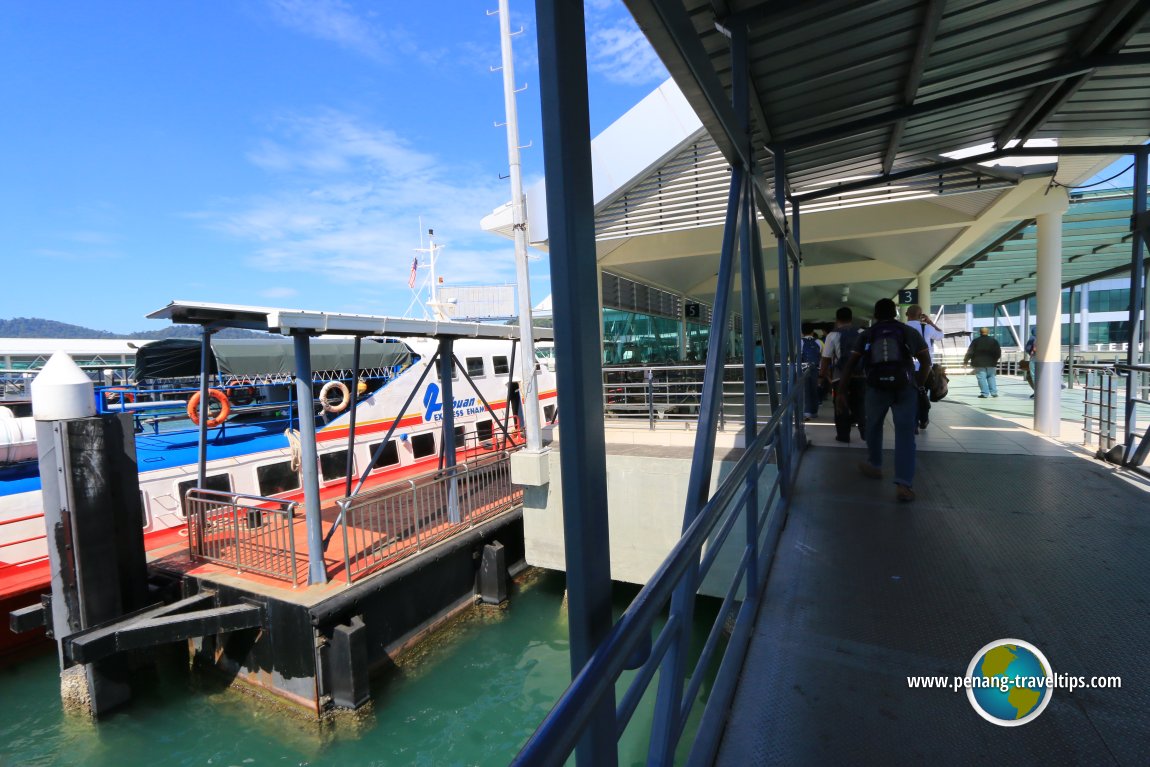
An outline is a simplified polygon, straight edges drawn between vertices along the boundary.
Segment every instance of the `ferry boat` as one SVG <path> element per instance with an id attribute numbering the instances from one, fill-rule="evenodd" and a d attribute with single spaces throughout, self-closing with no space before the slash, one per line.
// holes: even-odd
<path id="1" fill-rule="evenodd" d="M 443 450 L 456 448 L 457 460 L 522 442 L 514 427 L 523 405 L 518 398 L 518 373 L 511 340 L 459 339 L 454 342 L 455 355 L 463 369 L 455 374 L 453 403 L 443 403 L 438 368 L 426 371 L 435 358 L 437 342 L 432 338 L 375 339 L 392 350 L 392 365 L 375 369 L 375 381 L 359 378 L 354 409 L 350 389 L 337 372 L 313 379 L 321 499 L 327 502 L 344 496 L 348 485 L 348 437 L 354 411 L 352 477 L 356 479 L 371 465 L 364 487 L 375 486 L 437 470 Z M 206 489 L 293 500 L 302 499 L 297 453 L 293 454 L 291 429 L 298 428 L 288 377 L 235 375 L 211 389 Z M 197 418 L 198 391 L 151 386 L 96 389 L 100 411 L 133 413 L 146 549 L 153 550 L 187 539 L 184 494 L 198 483 L 198 427 L 188 421 Z M 34 602 L 51 584 L 35 454 L 35 428 L 30 419 L 0 418 L 0 456 L 12 459 L 0 467 L 0 615 Z M 540 423 L 554 423 L 557 414 L 554 373 L 536 363 Z M 454 408 L 455 446 L 441 445 L 442 415 L 446 406 Z M 0 630 L 0 660 L 28 638 Z M 397 425 L 387 445 L 379 445 L 395 421 Z M 170 412 L 173 406 L 187 412 Z"/>

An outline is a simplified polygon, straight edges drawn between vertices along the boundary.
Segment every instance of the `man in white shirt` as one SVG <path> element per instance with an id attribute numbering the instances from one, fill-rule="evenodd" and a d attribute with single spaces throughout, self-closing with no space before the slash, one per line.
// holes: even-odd
<path id="1" fill-rule="evenodd" d="M 844 306 L 837 310 L 835 329 L 828 334 L 822 350 L 820 377 L 829 382 L 831 389 L 834 393 L 836 441 L 849 443 L 851 427 L 857 425 L 860 437 L 865 440 L 865 378 L 860 365 L 850 380 L 841 380 L 841 373 L 857 342 L 859 330 L 854 326 L 852 309 Z M 845 396 L 838 396 L 844 391 Z"/>
<path id="2" fill-rule="evenodd" d="M 926 343 L 928 352 L 933 360 L 934 344 L 936 340 L 941 343 L 944 336 L 941 330 L 922 309 L 920 305 L 911 305 L 906 311 L 906 324 L 919 331 Z M 929 421 L 930 400 L 924 393 L 920 393 L 916 432 L 927 428 Z M 915 370 L 919 369 L 919 361 L 915 359 Z"/>

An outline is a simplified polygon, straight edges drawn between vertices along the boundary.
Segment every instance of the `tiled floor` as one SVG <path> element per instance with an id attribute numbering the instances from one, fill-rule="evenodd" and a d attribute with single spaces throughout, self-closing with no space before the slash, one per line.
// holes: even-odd
<path id="1" fill-rule="evenodd" d="M 1080 389 L 1063 391 L 1063 422 L 1059 439 L 1052 439 L 1033 431 L 1033 406 L 1028 385 L 1019 378 L 1003 376 L 998 377 L 999 398 L 979 399 L 977 385 L 973 376 L 957 375 L 951 379 L 948 398 L 933 404 L 930 414 L 930 425 L 915 438 L 918 451 L 994 453 L 1064 456 L 1068 454 L 1092 454 L 1096 448 L 1082 448 L 1081 441 L 1082 395 Z M 828 400 L 820 408 L 819 417 L 806 423 L 808 436 L 815 445 L 844 446 L 834 440 L 831 404 Z M 884 448 L 893 449 L 893 427 L 888 415 L 884 437 Z M 862 449 L 866 445 L 853 433 L 849 447 Z"/>

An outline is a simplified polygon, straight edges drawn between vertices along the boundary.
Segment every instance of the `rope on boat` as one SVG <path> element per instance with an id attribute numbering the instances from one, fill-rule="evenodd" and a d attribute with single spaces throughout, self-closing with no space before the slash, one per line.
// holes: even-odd
<path id="1" fill-rule="evenodd" d="M 291 450 L 291 470 L 298 473 L 302 467 L 302 450 L 299 431 L 289 428 L 285 430 L 284 435 L 287 439 Z"/>

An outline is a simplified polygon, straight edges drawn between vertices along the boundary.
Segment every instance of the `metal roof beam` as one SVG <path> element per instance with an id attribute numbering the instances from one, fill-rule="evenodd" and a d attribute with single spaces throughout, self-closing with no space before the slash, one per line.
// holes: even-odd
<path id="1" fill-rule="evenodd" d="M 1143 150 L 1142 145 L 1089 145 L 1084 146 L 1034 147 L 1015 147 L 1008 149 L 998 149 L 982 154 L 955 160 L 948 160 L 931 165 L 912 168 L 863 180 L 843 184 L 794 196 L 795 200 L 801 203 L 885 184 L 895 181 L 927 175 L 1007 157 L 1116 155 L 1135 154 Z"/>
<path id="2" fill-rule="evenodd" d="M 1004 245 L 1007 242 L 1017 237 L 1029 226 L 1033 223 L 1034 219 L 1027 219 L 1014 226 L 1010 230 L 961 264 L 952 269 L 938 280 L 933 283 L 931 287 L 932 291 L 941 287 L 958 272 L 968 267 Z"/>
<path id="3" fill-rule="evenodd" d="M 1070 78 L 1108 68 L 1150 65 L 1150 52 L 1088 56 L 1073 62 L 1058 65 L 1042 71 L 1003 80 L 988 85 L 967 89 L 948 95 L 892 110 L 888 112 L 821 129 L 781 140 L 778 144 L 789 150 L 831 142 L 893 124 L 899 120 L 909 119 L 942 110 L 961 106 L 1007 93 L 1053 82 L 1061 82 Z"/>
<path id="4" fill-rule="evenodd" d="M 946 0 L 929 0 L 924 12 L 922 27 L 919 34 L 903 91 L 903 106 L 913 106 L 923 76 L 927 57 L 936 37 Z M 881 164 L 883 173 L 890 173 L 896 158 L 906 124 L 906 118 L 897 121 L 892 127 L 891 136 Z"/>
<path id="5" fill-rule="evenodd" d="M 1068 59 L 1088 57 L 1100 53 L 1117 53 L 1141 27 L 1143 22 L 1150 13 L 1150 5 L 1143 0 L 1114 0 L 1098 12 L 1088 29 L 1075 43 Z M 1016 137 L 1023 144 L 1084 85 L 1095 72 L 1091 71 L 1059 82 L 1045 84 L 1035 91 L 995 137 L 995 145 L 1001 147 Z"/>

